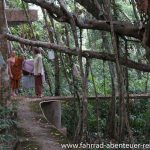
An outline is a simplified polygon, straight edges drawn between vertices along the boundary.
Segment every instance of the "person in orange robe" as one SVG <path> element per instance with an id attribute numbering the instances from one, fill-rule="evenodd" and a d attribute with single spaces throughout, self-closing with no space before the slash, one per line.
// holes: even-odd
<path id="1" fill-rule="evenodd" d="M 22 65 L 24 58 L 25 57 L 17 57 L 15 51 L 12 51 L 10 55 L 10 57 L 7 62 L 8 62 L 8 72 L 10 77 L 11 87 L 11 94 L 12 96 L 16 96 L 16 91 L 19 87 L 20 81 L 22 74 Z"/>

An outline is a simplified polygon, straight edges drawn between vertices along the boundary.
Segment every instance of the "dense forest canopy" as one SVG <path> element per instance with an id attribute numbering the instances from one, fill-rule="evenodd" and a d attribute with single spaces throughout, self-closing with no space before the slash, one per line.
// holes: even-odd
<path id="1" fill-rule="evenodd" d="M 18 8 L 24 10 L 28 19 L 27 23 L 22 23 L 14 25 L 9 25 L 9 31 L 4 33 L 5 38 L 10 42 L 10 47 L 17 50 L 18 54 L 26 54 L 27 58 L 32 58 L 32 47 L 38 47 L 42 48 L 43 59 L 46 78 L 46 84 L 44 88 L 44 94 L 47 96 L 73 96 L 74 100 L 62 105 L 63 114 L 62 119 L 63 125 L 67 127 L 68 132 L 68 136 L 74 143 L 85 142 L 93 142 L 97 143 L 113 141 L 115 143 L 143 143 L 149 141 L 149 110 L 150 104 L 148 91 L 149 92 L 150 51 L 150 2 L 147 0 L 13 0 L 6 1 L 8 8 Z M 41 13 L 38 21 L 31 22 L 28 10 L 34 7 L 38 9 Z M 55 59 L 49 60 L 47 56 L 49 50 L 54 51 Z M 23 91 L 23 94 L 32 94 L 31 90 L 27 91 Z M 88 100 L 89 96 L 95 96 L 93 101 Z"/>

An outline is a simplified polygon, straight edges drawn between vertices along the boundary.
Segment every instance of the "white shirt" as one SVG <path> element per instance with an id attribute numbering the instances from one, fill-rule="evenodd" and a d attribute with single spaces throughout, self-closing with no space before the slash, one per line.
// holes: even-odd
<path id="1" fill-rule="evenodd" d="M 40 54 L 36 54 L 35 58 L 34 59 L 34 75 L 39 75 L 39 74 L 43 75 L 44 73 L 44 71 L 42 59 L 42 55 Z"/>

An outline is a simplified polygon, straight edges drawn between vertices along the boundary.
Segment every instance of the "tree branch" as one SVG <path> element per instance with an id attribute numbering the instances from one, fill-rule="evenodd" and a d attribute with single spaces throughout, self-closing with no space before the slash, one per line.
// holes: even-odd
<path id="1" fill-rule="evenodd" d="M 90 0 L 74 0 L 77 2 L 82 6 L 90 13 L 96 18 L 99 19 L 100 18 L 99 14 L 102 13 L 102 9 L 97 5 L 98 4 Z"/>
<path id="2" fill-rule="evenodd" d="M 52 49 L 56 51 L 70 55 L 74 55 L 77 56 L 78 54 L 76 50 L 77 49 L 72 49 L 68 47 L 58 45 L 46 42 L 36 41 L 34 41 L 26 39 L 11 35 L 12 34 L 6 34 L 5 37 L 10 41 L 14 41 L 18 42 L 22 44 L 33 46 L 46 48 L 48 49 Z M 106 61 L 110 61 L 115 63 L 116 62 L 114 54 L 109 54 L 104 52 L 100 52 L 84 50 L 82 52 L 82 57 L 91 58 L 91 59 L 95 58 L 96 59 L 100 59 Z M 146 72 L 150 72 L 150 65 L 148 64 L 141 64 L 131 60 L 127 59 L 123 57 L 120 57 L 120 64 L 126 66 L 130 68 L 135 69 Z"/>
<path id="3" fill-rule="evenodd" d="M 68 15 L 58 6 L 57 6 L 53 3 L 48 2 L 44 0 L 22 0 L 25 2 L 35 4 L 47 10 L 50 15 L 56 20 L 60 22 L 65 22 L 70 23 Z M 140 30 L 138 26 L 130 23 L 124 22 L 115 21 L 113 22 L 114 26 L 114 30 L 117 34 L 127 36 L 136 38 L 141 40 L 143 36 L 143 30 Z M 76 26 L 77 26 L 82 29 L 89 29 L 98 30 L 102 30 L 110 32 L 110 22 L 102 20 L 91 20 L 80 18 L 81 17 L 74 15 L 76 14 L 71 14 L 74 18 Z"/>

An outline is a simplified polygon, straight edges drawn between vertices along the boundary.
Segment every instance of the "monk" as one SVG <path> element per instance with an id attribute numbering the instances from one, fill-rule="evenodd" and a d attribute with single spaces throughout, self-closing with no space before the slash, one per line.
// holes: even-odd
<path id="1" fill-rule="evenodd" d="M 24 58 L 22 57 L 18 57 L 16 56 L 16 52 L 14 51 L 12 51 L 10 55 L 10 57 L 7 61 L 8 65 L 8 72 L 10 77 L 11 87 L 11 94 L 12 96 L 16 96 L 16 90 L 20 89 L 19 88 L 20 81 L 22 74 L 22 64 L 24 60 Z"/>

